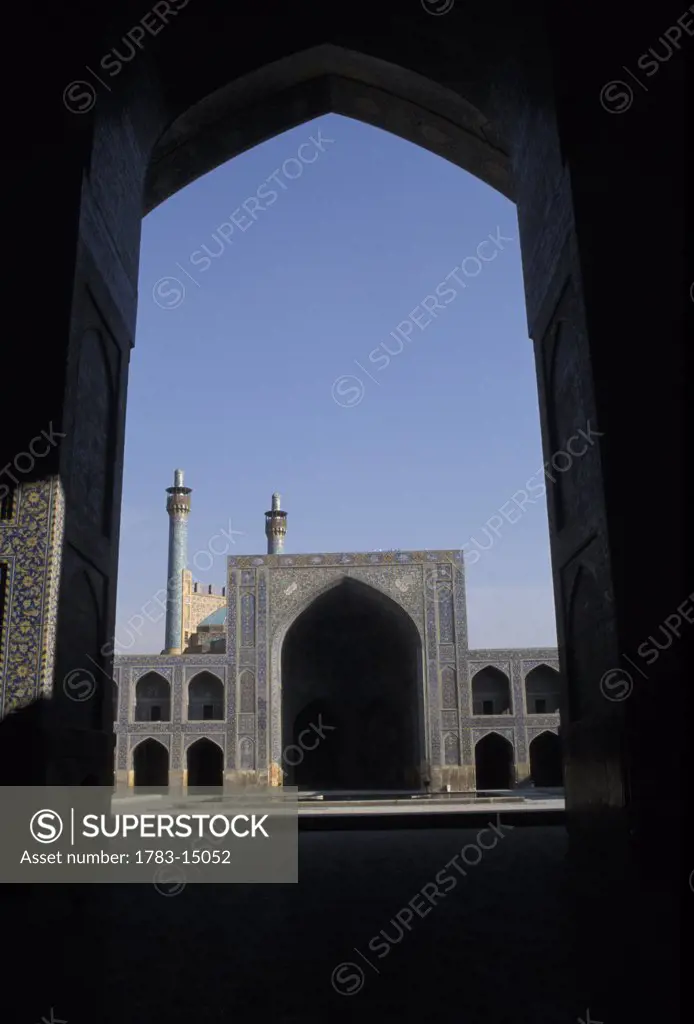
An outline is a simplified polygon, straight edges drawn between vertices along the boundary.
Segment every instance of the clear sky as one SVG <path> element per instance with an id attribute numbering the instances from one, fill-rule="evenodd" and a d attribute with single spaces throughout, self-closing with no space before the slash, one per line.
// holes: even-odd
<path id="1" fill-rule="evenodd" d="M 264 516 L 273 491 L 279 491 L 289 519 L 285 553 L 390 549 L 465 549 L 470 641 L 474 647 L 555 645 L 556 639 L 537 392 L 532 343 L 528 340 L 515 206 L 480 181 L 436 156 L 367 125 L 331 114 L 276 137 L 201 178 L 148 215 L 143 223 L 137 332 L 129 383 L 116 638 L 119 653 L 160 652 L 165 624 L 148 601 L 166 583 L 168 522 L 164 500 L 177 466 L 193 489 L 189 533 L 189 565 L 196 579 L 222 587 L 227 554 L 265 553 Z M 525 488 L 530 500 L 507 503 Z"/>

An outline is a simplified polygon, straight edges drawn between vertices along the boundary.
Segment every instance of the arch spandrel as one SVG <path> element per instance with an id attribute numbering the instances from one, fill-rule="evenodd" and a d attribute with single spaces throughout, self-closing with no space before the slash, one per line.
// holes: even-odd
<path id="1" fill-rule="evenodd" d="M 207 733 L 203 735 L 184 735 L 183 742 L 183 752 L 186 756 L 190 749 L 200 743 L 208 742 L 216 746 L 224 755 L 224 743 L 220 742 L 219 738 Z"/>
<path id="2" fill-rule="evenodd" d="M 170 733 L 163 733 L 151 734 L 144 733 L 140 734 L 128 734 L 128 752 L 132 760 L 135 750 L 146 742 L 150 741 L 157 744 L 165 749 L 167 754 L 171 755 L 172 746 Z"/>
<path id="3" fill-rule="evenodd" d="M 559 731 L 557 726 L 539 726 L 537 727 L 527 728 L 526 733 L 527 733 L 528 749 L 536 739 L 546 733 L 556 736 L 558 736 Z"/>
<path id="4" fill-rule="evenodd" d="M 352 580 L 369 588 L 397 605 L 412 621 L 417 629 L 422 649 L 425 641 L 424 604 L 424 586 L 420 568 L 407 565 L 402 566 L 400 573 L 391 565 L 387 567 L 376 565 L 372 568 L 364 566 L 351 567 L 348 572 L 338 567 L 318 567 L 314 569 L 280 569 L 270 573 L 270 635 L 273 639 L 273 656 L 275 652 L 275 641 L 279 633 L 283 638 L 292 624 L 314 601 L 347 580 Z"/>
<path id="5" fill-rule="evenodd" d="M 172 668 L 165 666 L 158 666 L 154 667 L 148 666 L 143 666 L 131 670 L 131 686 L 135 687 L 143 677 L 152 675 L 160 677 L 167 685 L 171 686 L 172 682 Z"/>
<path id="6" fill-rule="evenodd" d="M 493 726 L 486 728 L 475 728 L 471 730 L 473 747 L 477 745 L 479 741 L 492 734 L 496 735 L 507 741 L 515 750 L 516 746 L 516 733 L 513 727 L 506 728 Z"/>

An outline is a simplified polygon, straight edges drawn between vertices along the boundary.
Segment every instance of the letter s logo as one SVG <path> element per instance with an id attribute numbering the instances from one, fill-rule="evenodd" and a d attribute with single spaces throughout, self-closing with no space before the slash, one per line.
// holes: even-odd
<path id="1" fill-rule="evenodd" d="M 55 811 L 48 809 L 43 809 L 35 813 L 32 817 L 30 823 L 30 831 L 33 838 L 37 841 L 46 844 L 54 842 L 59 838 L 63 830 L 63 825 L 61 817 Z"/>

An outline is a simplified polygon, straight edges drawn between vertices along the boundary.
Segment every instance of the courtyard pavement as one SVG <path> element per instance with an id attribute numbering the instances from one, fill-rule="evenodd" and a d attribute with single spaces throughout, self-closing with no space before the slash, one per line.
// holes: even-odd
<path id="1" fill-rule="evenodd" d="M 466 1024 L 574 1024 L 589 1004 L 590 991 L 581 988 L 571 956 L 570 925 L 566 912 L 566 834 L 562 826 L 503 829 L 494 846 L 488 833 L 478 846 L 479 828 L 307 832 L 299 834 L 299 883 L 295 885 L 188 885 L 175 895 L 164 896 L 152 885 L 80 886 L 81 930 L 107 965 L 88 970 L 88 944 L 78 942 L 84 957 L 77 972 L 63 975 L 52 1004 L 57 1018 L 75 1024 L 218 1024 L 251 1019 L 286 1024 L 343 1020 L 439 1022 Z M 28 1014 L 25 1024 L 36 1024 L 41 1016 Z M 88 994 L 88 1017 L 79 1005 Z M 457 856 L 462 873 L 447 863 Z"/>

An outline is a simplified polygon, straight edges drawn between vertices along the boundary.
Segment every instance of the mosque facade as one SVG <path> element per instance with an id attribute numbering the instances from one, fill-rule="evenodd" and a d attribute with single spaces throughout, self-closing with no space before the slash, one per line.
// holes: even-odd
<path id="1" fill-rule="evenodd" d="M 179 469 L 168 492 L 169 548 L 165 647 L 159 655 L 117 655 L 114 660 L 115 779 L 135 786 L 248 784 L 297 785 L 303 790 L 356 792 L 505 790 L 531 784 L 541 787 L 562 786 L 559 726 L 562 691 L 557 648 L 477 650 L 468 647 L 464 559 L 461 551 L 445 550 L 285 554 L 287 516 L 276 493 L 265 516 L 266 550 L 263 554 L 227 557 L 226 585 L 218 595 L 194 583 L 186 565 L 186 533 L 192 495 Z"/>

